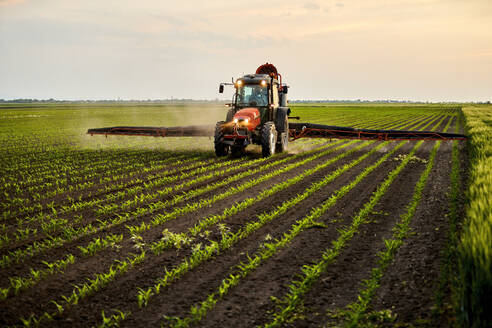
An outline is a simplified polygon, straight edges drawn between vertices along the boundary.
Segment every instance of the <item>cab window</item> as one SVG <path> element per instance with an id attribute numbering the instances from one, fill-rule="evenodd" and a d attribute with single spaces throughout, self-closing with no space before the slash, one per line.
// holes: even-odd
<path id="1" fill-rule="evenodd" d="M 237 92 L 237 105 L 242 106 L 268 106 L 268 89 L 266 86 L 262 86 L 257 84 L 246 84 L 246 85 L 238 87 Z"/>

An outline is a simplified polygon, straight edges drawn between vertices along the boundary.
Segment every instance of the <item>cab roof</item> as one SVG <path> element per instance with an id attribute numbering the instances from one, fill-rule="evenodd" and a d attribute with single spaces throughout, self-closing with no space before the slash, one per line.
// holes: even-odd
<path id="1" fill-rule="evenodd" d="M 245 84 L 259 84 L 263 80 L 267 81 L 267 83 L 273 82 L 274 83 L 278 84 L 278 83 L 277 79 L 272 78 L 267 74 L 247 74 L 240 78 L 240 80 L 243 80 Z"/>

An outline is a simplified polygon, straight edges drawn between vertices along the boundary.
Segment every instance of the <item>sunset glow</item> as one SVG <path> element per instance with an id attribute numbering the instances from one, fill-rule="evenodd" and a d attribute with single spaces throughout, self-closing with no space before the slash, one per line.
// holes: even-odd
<path id="1" fill-rule="evenodd" d="M 187 2 L 147 1 L 40 1 L 2 0 L 0 4 L 0 98 L 113 99 L 149 99 L 179 98 L 212 99 L 218 97 L 217 88 L 219 83 L 255 70 L 263 62 L 273 62 L 283 73 L 292 88 L 291 99 L 387 99 L 429 101 L 492 101 L 492 2 L 488 0 L 460 1 L 423 0 L 419 1 L 262 1 L 193 1 Z"/>

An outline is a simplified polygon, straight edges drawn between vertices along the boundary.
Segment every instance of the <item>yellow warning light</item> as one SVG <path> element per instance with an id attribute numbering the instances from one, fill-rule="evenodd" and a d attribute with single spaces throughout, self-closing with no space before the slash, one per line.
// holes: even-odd
<path id="1" fill-rule="evenodd" d="M 241 86 L 243 83 L 243 81 L 241 80 L 237 80 L 236 82 L 237 86 Z"/>
<path id="2" fill-rule="evenodd" d="M 248 124 L 249 123 L 249 119 L 247 118 L 244 120 L 245 124 Z"/>
<path id="3" fill-rule="evenodd" d="M 261 81 L 261 86 L 266 86 L 267 84 L 268 83 L 264 80 Z"/>

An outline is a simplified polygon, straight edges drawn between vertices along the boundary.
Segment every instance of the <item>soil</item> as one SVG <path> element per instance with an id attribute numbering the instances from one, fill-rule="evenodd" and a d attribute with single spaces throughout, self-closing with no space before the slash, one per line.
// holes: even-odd
<path id="1" fill-rule="evenodd" d="M 132 313 L 121 325 L 128 327 L 151 327 L 169 323 L 163 316 L 186 316 L 191 308 L 217 289 L 223 280 L 237 270 L 236 266 L 258 251 L 265 240 L 280 238 L 298 220 L 309 214 L 312 208 L 319 206 L 337 190 L 351 182 L 356 176 L 398 144 L 395 140 L 345 172 L 313 195 L 219 254 L 190 271 L 151 298 L 148 306 L 139 308 L 136 296 L 138 289 L 151 286 L 169 270 L 181 263 L 191 252 L 190 248 L 168 249 L 157 255 L 147 250 L 145 260 L 98 291 L 82 299 L 46 325 L 50 327 L 86 327 L 100 324 L 103 310 L 107 318 L 118 310 Z M 387 176 L 400 163 L 397 156 L 408 154 L 416 142 L 408 142 L 366 177 L 322 215 L 318 221 L 327 226 L 303 230 L 292 242 L 265 261 L 220 299 L 199 323 L 199 327 L 249 327 L 269 323 L 277 305 L 271 297 L 281 299 L 288 291 L 290 282 L 300 276 L 302 266 L 317 262 L 323 253 L 339 235 L 339 229 L 347 226 Z M 421 201 L 410 224 L 412 232 L 398 251 L 383 277 L 371 304 L 371 311 L 390 309 L 399 324 L 438 324 L 445 326 L 443 319 L 431 317 L 447 233 L 448 222 L 446 216 L 451 167 L 451 143 L 442 142 Z M 314 327 L 341 323 L 329 315 L 355 301 L 363 280 L 368 278 L 372 268 L 377 266 L 377 252 L 383 249 L 385 239 L 392 237 L 392 230 L 411 199 L 415 186 L 426 164 L 420 161 L 412 161 L 403 169 L 373 210 L 369 218 L 304 297 L 303 310 L 288 326 L 297 327 Z M 75 263 L 68 266 L 63 274 L 48 275 L 34 287 L 0 301 L 0 326 L 13 325 L 33 314 L 39 317 L 44 311 L 55 312 L 54 301 L 63 304 L 63 295 L 70 295 L 74 287 L 93 278 L 95 273 L 107 272 L 116 260 L 122 261 L 138 252 L 126 226 L 150 222 L 157 214 L 164 214 L 185 203 L 139 216 L 124 224 L 113 226 L 8 266 L 0 271 L 0 288 L 8 286 L 10 277 L 27 275 L 31 269 L 45 268 L 44 261 L 56 261 L 70 252 L 77 257 Z M 175 233 L 183 233 L 203 218 L 222 213 L 225 209 L 322 163 L 361 144 L 357 143 L 323 156 L 304 165 L 279 175 L 244 192 L 234 194 L 213 204 L 149 229 L 141 234 L 143 244 L 148 244 L 159 239 L 166 228 Z M 376 147 L 378 143 L 372 143 L 281 191 L 226 219 L 223 223 L 233 232 L 256 220 L 259 214 L 268 212 L 304 191 L 313 183 Z M 81 257 L 80 246 L 86 246 L 91 240 L 111 234 L 123 234 L 124 240 L 116 247 L 101 250 L 95 256 Z M 277 167 L 255 174 L 186 201 L 190 203 L 210 198 L 254 178 L 308 157 L 302 155 Z M 43 237 L 33 237 L 0 249 L 0 255 L 31 244 Z M 427 160 L 435 142 L 425 142 L 414 155 Z M 86 225 L 99 219 L 90 208 L 79 213 L 85 218 L 80 225 Z M 200 237 L 193 242 L 207 243 L 207 239 L 216 240 L 220 238 L 218 228 L 213 226 L 208 237 Z M 219 181 L 238 172 L 233 172 L 190 187 L 182 192 Z M 267 161 L 273 161 L 294 155 L 282 154 Z M 325 143 L 305 143 L 315 149 Z M 261 164 L 238 170 L 244 172 Z M 169 199 L 174 195 L 168 195 L 159 200 Z M 420 121 L 416 121 L 413 128 L 417 128 Z"/>

